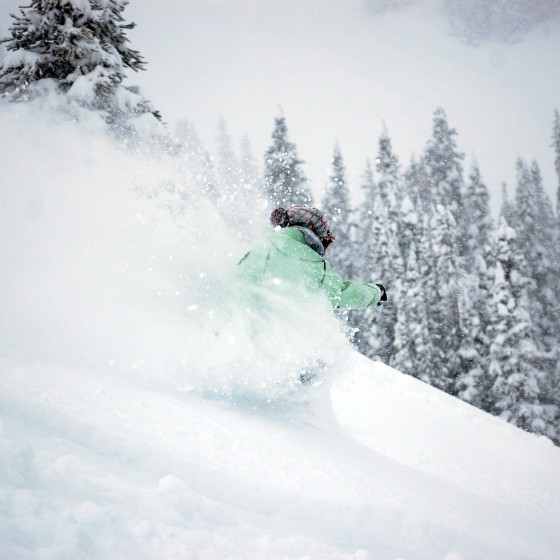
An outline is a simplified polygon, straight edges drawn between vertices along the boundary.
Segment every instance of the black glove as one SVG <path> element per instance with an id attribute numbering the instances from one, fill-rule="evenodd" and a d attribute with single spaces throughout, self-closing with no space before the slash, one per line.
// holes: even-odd
<path id="1" fill-rule="evenodd" d="M 387 301 L 387 293 L 383 285 L 379 284 L 376 284 L 377 287 L 380 288 L 382 294 L 380 300 L 377 304 L 377 306 L 378 306 L 382 305 L 382 303 Z"/>

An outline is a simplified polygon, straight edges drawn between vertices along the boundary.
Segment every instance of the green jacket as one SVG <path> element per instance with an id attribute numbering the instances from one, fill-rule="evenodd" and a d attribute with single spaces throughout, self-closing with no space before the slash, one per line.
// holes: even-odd
<path id="1" fill-rule="evenodd" d="M 327 295 L 333 308 L 346 308 L 363 309 L 377 304 L 381 297 L 381 290 L 374 284 L 363 283 L 352 281 L 343 281 L 333 270 L 328 262 L 306 242 L 306 236 L 297 228 L 287 227 L 275 232 L 270 236 L 267 244 L 246 254 L 238 264 L 238 274 L 244 280 L 259 286 L 267 286 L 277 290 L 286 289 L 292 293 L 294 289 L 302 288 L 311 293 L 322 291 Z"/>

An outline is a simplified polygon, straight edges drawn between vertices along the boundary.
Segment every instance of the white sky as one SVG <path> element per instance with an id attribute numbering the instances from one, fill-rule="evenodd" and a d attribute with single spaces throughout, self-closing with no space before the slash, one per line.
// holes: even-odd
<path id="1" fill-rule="evenodd" d="M 384 120 L 402 164 L 407 165 L 413 152 L 420 153 L 430 135 L 432 114 L 437 105 L 445 108 L 451 125 L 457 129 L 459 148 L 465 152 L 467 170 L 473 153 L 493 194 L 494 207 L 498 206 L 502 180 L 514 187 L 516 157 L 539 160 L 548 192 L 555 197 L 557 181 L 550 144 L 554 109 L 560 106 L 560 67 L 556 59 L 560 48 L 560 22 L 550 22 L 532 31 L 523 43 L 512 45 L 488 43 L 474 49 L 450 37 L 440 0 L 422 0 L 407 10 L 374 17 L 367 14 L 360 0 L 299 1 L 195 0 L 132 0 L 125 13 L 126 21 L 135 21 L 138 27 L 129 34 L 133 48 L 140 50 L 148 62 L 147 71 L 129 76 L 130 84 L 139 84 L 170 124 L 181 117 L 189 119 L 212 150 L 220 116 L 224 117 L 236 143 L 246 133 L 259 160 L 270 141 L 274 117 L 282 106 L 291 138 L 296 144 L 316 194 L 322 194 L 335 141 L 339 141 L 348 171 L 351 187 L 357 190 L 368 157 L 373 159 Z M 15 8 L 20 0 L 1 0 L 0 26 L 6 28 L 4 14 Z"/>

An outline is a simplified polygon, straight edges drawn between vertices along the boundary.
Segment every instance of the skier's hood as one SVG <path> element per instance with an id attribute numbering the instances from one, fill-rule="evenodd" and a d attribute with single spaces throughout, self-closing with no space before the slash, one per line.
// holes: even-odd
<path id="1" fill-rule="evenodd" d="M 305 243 L 322 257 L 323 257 L 325 253 L 325 249 L 322 242 L 318 236 L 311 229 L 301 226 L 291 226 L 291 229 L 295 229 L 301 232 L 304 236 Z"/>

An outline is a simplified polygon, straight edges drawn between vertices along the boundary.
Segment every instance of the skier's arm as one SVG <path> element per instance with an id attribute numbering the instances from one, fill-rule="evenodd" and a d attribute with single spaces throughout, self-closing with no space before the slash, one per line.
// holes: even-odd
<path id="1" fill-rule="evenodd" d="M 375 284 L 362 283 L 354 281 L 346 281 L 342 283 L 342 288 L 340 294 L 340 299 L 337 307 L 346 308 L 363 309 L 380 304 L 383 291 Z"/>
<path id="2" fill-rule="evenodd" d="M 342 281 L 338 275 L 334 272 L 327 262 L 326 275 L 324 286 L 333 308 L 363 309 L 377 305 L 382 301 L 382 298 L 387 299 L 384 288 L 379 285 L 354 281 Z"/>

